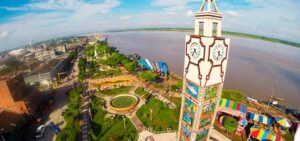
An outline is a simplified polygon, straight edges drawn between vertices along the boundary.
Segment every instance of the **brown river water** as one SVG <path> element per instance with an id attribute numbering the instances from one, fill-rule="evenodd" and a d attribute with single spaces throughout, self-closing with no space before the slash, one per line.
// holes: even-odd
<path id="1" fill-rule="evenodd" d="M 233 89 L 241 91 L 245 96 L 249 96 L 261 100 L 267 100 L 267 95 L 271 95 L 272 91 L 275 96 L 286 99 L 281 104 L 300 109 L 300 49 L 286 45 L 268 42 L 260 40 L 229 36 L 225 36 L 231 38 L 231 45 L 228 65 L 225 82 L 225 89 Z M 191 33 L 175 32 L 119 32 L 115 33 L 108 33 L 109 37 L 109 42 L 120 50 L 121 53 L 128 54 L 136 53 L 144 58 L 148 58 L 150 60 L 161 60 L 167 62 L 170 70 L 181 76 L 183 74 L 185 34 L 186 35 Z"/>

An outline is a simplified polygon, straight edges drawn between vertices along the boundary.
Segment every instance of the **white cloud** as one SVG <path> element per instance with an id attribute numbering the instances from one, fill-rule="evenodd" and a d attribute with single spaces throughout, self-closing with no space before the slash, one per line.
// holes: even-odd
<path id="1" fill-rule="evenodd" d="M 22 11 L 27 10 L 25 11 L 36 10 L 66 10 L 77 11 L 86 10 L 85 13 L 90 13 L 90 11 L 96 11 L 102 13 L 107 13 L 113 8 L 120 5 L 121 4 L 119 0 L 106 0 L 100 1 L 102 2 L 97 1 L 93 3 L 86 2 L 81 0 L 47 0 L 45 1 L 39 1 L 30 3 L 20 7 L 0 7 L 3 9 L 10 11 Z"/>
<path id="2" fill-rule="evenodd" d="M 121 15 L 120 20 L 128 20 L 132 17 L 129 15 L 124 15 L 126 16 L 122 16 Z"/>
<path id="3" fill-rule="evenodd" d="M 263 0 L 265 1 L 257 0 L 249 0 L 251 6 L 244 8 L 235 9 L 235 11 L 238 11 L 238 16 L 234 18 L 227 13 L 226 12 L 223 19 L 223 23 L 227 28 L 224 29 L 233 31 L 242 32 L 261 35 L 273 37 L 282 39 L 295 41 L 300 42 L 300 31 L 299 33 L 300 27 L 296 25 L 300 23 L 300 11 L 298 7 L 300 1 L 284 0 Z M 221 11 L 232 10 L 224 6 L 220 7 Z"/>
<path id="4" fill-rule="evenodd" d="M 8 32 L 6 31 L 2 31 L 4 32 L 0 32 L 0 39 L 4 39 L 3 38 L 7 37 Z"/>
<path id="5" fill-rule="evenodd" d="M 187 10 L 185 15 L 189 17 L 193 17 L 195 15 L 193 11 L 192 10 L 188 10 L 188 12 Z"/>
<path id="6" fill-rule="evenodd" d="M 188 8 L 188 4 L 196 1 L 200 8 L 200 4 L 202 4 L 198 1 L 200 0 L 153 0 L 151 4 L 154 6 L 161 7 L 162 7 L 165 12 L 168 13 L 175 13 L 177 14 L 179 12 L 186 11 L 190 8 Z"/>
<path id="7" fill-rule="evenodd" d="M 109 29 L 113 23 L 110 23 L 116 19 L 112 18 L 108 14 L 111 10 L 121 4 L 119 0 L 111 0 L 93 1 L 93 3 L 89 3 L 81 0 L 48 0 L 44 2 L 31 3 L 20 7 L 11 7 L 15 10 L 27 10 L 21 15 L 10 18 L 10 21 L 5 23 L 0 23 L 0 31 L 9 31 L 9 36 L 7 36 L 7 33 L 0 33 L 1 38 L 5 36 L 5 40 L 0 40 L 0 50 L 9 49 L 7 48 L 17 47 L 28 43 L 28 40 L 32 40 L 34 42 L 45 40 L 51 38 L 76 34 L 97 31 L 101 31 Z M 37 12 L 36 13 L 37 9 L 44 12 Z"/>
<path id="8" fill-rule="evenodd" d="M 158 6 L 172 7 L 185 6 L 187 3 L 192 2 L 199 2 L 199 0 L 153 0 L 152 3 L 153 5 Z"/>
<path id="9" fill-rule="evenodd" d="M 120 0 L 93 0 L 93 3 L 86 2 L 83 0 L 48 0 L 44 2 L 38 1 L 39 2 L 26 5 L 22 7 L 10 7 L 10 10 L 26 10 L 24 14 L 16 17 L 10 18 L 10 22 L 6 23 L 0 23 L 0 36 L 4 35 L 5 40 L 0 40 L 0 49 L 6 49 L 26 44 L 31 40 L 34 42 L 56 37 L 81 33 L 102 31 L 114 29 L 134 28 L 155 27 L 186 27 L 193 28 L 194 22 L 193 11 L 198 11 L 202 0 L 152 0 L 150 7 L 152 10 L 135 11 L 135 14 L 130 14 L 125 11 L 111 12 L 113 8 L 121 5 Z M 259 0 L 248 0 L 252 6 L 235 8 L 231 1 L 222 1 L 223 5 L 220 0 L 218 7 L 220 12 L 224 12 L 223 24 L 224 30 L 243 32 L 300 41 L 300 35 L 299 31 L 300 23 L 300 9 L 297 7 L 300 3 L 290 0 L 267 0 L 263 1 Z M 118 23 L 121 20 L 127 20 L 126 22 Z M 44 12 L 35 12 L 40 10 Z M 3 30 L 7 32 L 3 34 Z"/>
<path id="10" fill-rule="evenodd" d="M 235 11 L 230 10 L 228 11 L 227 11 L 224 13 L 231 17 L 238 17 L 239 15 L 239 13 Z"/>

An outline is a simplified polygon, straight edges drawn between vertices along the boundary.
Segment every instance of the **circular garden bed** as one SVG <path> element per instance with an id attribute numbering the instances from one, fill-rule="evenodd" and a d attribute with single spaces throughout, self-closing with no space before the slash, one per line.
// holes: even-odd
<path id="1" fill-rule="evenodd" d="M 124 95 L 120 95 L 113 97 L 110 101 L 110 108 L 114 110 L 115 111 L 120 112 L 124 112 L 132 109 L 135 108 L 138 103 L 138 101 L 139 101 L 137 97 L 132 95 L 126 94 Z"/>

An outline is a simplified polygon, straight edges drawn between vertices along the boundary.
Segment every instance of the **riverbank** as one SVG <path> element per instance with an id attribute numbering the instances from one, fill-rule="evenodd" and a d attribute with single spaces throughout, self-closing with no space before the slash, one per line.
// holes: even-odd
<path id="1" fill-rule="evenodd" d="M 229 35 L 232 36 L 248 38 L 261 40 L 270 42 L 283 44 L 295 47 L 300 48 L 300 43 L 284 40 L 275 38 L 258 35 L 249 34 L 245 33 L 234 32 L 228 31 L 225 31 L 221 32 L 225 35 Z M 135 32 L 142 31 L 159 31 L 176 32 L 193 32 L 193 29 L 189 28 L 142 28 L 138 29 L 132 29 L 116 30 L 108 31 L 111 32 L 124 32 L 137 31 Z"/>

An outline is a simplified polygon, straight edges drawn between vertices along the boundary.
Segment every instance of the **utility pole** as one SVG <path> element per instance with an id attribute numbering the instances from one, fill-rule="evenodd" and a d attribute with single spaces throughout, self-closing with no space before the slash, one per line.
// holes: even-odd
<path id="1" fill-rule="evenodd" d="M 268 108 L 269 110 L 269 106 L 271 101 L 274 94 L 274 85 L 273 85 L 271 93 L 271 96 L 268 102 Z"/>

